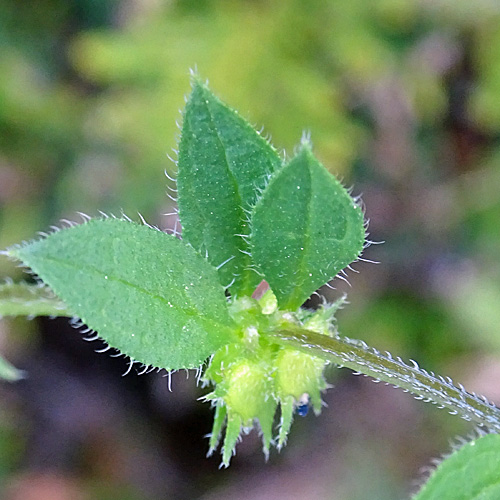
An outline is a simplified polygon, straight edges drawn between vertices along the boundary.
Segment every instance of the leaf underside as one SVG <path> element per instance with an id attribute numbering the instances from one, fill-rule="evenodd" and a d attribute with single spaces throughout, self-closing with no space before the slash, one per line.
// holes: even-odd
<path id="1" fill-rule="evenodd" d="M 216 272 L 195 250 L 174 237 L 148 227 L 117 219 L 96 220 L 51 234 L 47 238 L 10 249 L 8 253 L 26 263 L 64 301 L 70 312 L 96 331 L 111 346 L 141 363 L 167 369 L 190 368 L 197 367 L 218 348 L 232 339 L 232 322 L 228 314 L 224 289 L 219 283 Z"/>
<path id="2" fill-rule="evenodd" d="M 281 309 L 296 309 L 318 288 L 327 282 L 360 255 L 365 237 L 362 210 L 353 200 L 345 188 L 314 157 L 308 145 L 303 145 L 297 156 L 275 174 L 254 208 L 252 216 L 252 256 L 277 298 Z"/>
<path id="3" fill-rule="evenodd" d="M 186 106 L 179 150 L 177 183 L 179 212 L 183 229 L 183 239 L 190 243 L 203 254 L 207 253 L 209 261 L 216 267 L 220 267 L 219 272 L 221 283 L 229 287 L 232 296 L 250 295 L 262 279 L 250 268 L 252 261 L 248 253 L 248 244 L 242 236 L 247 236 L 249 232 L 247 212 L 255 202 L 259 192 L 265 185 L 270 174 L 281 165 L 279 156 L 269 143 L 265 140 L 242 118 L 213 95 L 207 87 L 194 79 L 193 89 Z"/>

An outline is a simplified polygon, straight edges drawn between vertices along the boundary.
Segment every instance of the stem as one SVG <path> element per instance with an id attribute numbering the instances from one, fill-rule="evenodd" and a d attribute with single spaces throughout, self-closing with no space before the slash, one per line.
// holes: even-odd
<path id="1" fill-rule="evenodd" d="M 32 285 L 25 283 L 13 283 L 7 282 L 0 285 L 0 316 L 68 316 L 72 316 L 67 311 L 64 303 L 58 299 L 48 287 L 44 285 Z"/>
<path id="2" fill-rule="evenodd" d="M 500 409 L 491 403 L 485 398 L 474 393 L 468 393 L 462 385 L 455 386 L 450 378 L 439 376 L 420 368 L 415 361 L 410 360 L 413 366 L 408 365 L 400 358 L 393 358 L 388 352 L 384 354 L 370 347 L 366 343 L 339 336 L 331 337 L 300 328 L 288 328 L 284 330 L 267 333 L 277 343 L 298 349 L 372 377 L 378 380 L 401 388 L 406 392 L 410 392 L 418 399 L 433 403 L 442 408 L 447 408 L 451 414 L 457 414 L 467 421 L 471 421 L 494 432 L 500 433 Z"/>

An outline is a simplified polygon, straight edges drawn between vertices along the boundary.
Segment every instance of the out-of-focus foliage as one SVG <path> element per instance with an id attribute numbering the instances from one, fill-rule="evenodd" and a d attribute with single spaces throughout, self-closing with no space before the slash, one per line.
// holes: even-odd
<path id="1" fill-rule="evenodd" d="M 138 211 L 163 228 L 174 222 L 161 213 L 172 212 L 161 171 L 176 168 L 165 156 L 175 145 L 175 121 L 188 91 L 188 69 L 194 67 L 209 78 L 212 89 L 254 123 L 265 124 L 275 143 L 292 152 L 305 126 L 311 133 L 315 151 L 324 164 L 363 194 L 372 237 L 387 243 L 368 249 L 365 256 L 381 261 L 380 266 L 358 264 L 359 275 L 350 274 L 349 304 L 339 315 L 339 331 L 400 355 L 416 358 L 424 367 L 448 374 L 478 392 L 500 399 L 494 373 L 498 373 L 500 276 L 500 4 L 491 0 L 349 0 L 280 0 L 126 0 L 91 0 L 22 2 L 5 0 L 0 5 L 0 248 L 20 241 L 64 217 L 75 219 L 75 212 L 123 211 L 132 216 Z M 341 386 L 328 413 L 333 425 L 315 423 L 302 435 L 297 431 L 282 459 L 301 467 L 305 451 L 330 459 L 324 479 L 314 466 L 314 485 L 323 484 L 331 497 L 360 499 L 377 497 L 370 474 L 381 482 L 379 498 L 398 498 L 422 465 L 446 449 L 448 434 L 464 429 L 430 409 L 423 409 L 420 417 L 400 417 L 415 427 L 403 429 L 395 416 L 387 425 L 387 415 L 408 402 L 403 394 L 396 405 L 376 387 Z M 325 490 L 315 489 L 292 467 L 282 467 L 298 496 L 304 483 L 304 498 L 326 498 Z M 230 485 L 219 490 L 216 497 L 251 498 L 253 489 L 235 494 Z M 15 276 L 15 270 L 2 258 L 0 274 Z M 290 498 L 281 479 L 274 496 Z M 343 411 L 343 404 L 356 408 L 365 418 Z M 376 457 L 358 469 L 363 455 Z M 342 436 L 362 436 L 348 441 L 342 446 Z M 448 427 L 446 433 L 429 422 Z M 211 498 L 211 492 L 191 494 Z M 365 450 L 372 438 L 373 453 Z M 343 464 L 334 462 L 343 451 Z M 382 426 L 390 427 L 382 439 Z"/>

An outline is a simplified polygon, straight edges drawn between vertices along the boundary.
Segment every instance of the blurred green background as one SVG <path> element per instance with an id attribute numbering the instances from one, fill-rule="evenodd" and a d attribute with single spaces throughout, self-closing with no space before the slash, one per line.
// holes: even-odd
<path id="1" fill-rule="evenodd" d="M 372 240 L 386 242 L 369 248 L 364 256 L 381 264 L 358 263 L 350 277 L 351 288 L 338 280 L 323 292 L 332 299 L 348 290 L 350 305 L 339 314 L 339 332 L 408 358 L 500 403 L 500 4 L 489 0 L 312 0 L 307 2 L 296 0 L 41 0 L 34 2 L 0 1 L 0 248 L 32 237 L 64 218 L 78 220 L 77 210 L 95 216 L 99 210 L 136 217 L 137 212 L 164 229 L 174 225 L 164 169 L 173 174 L 176 166 L 166 157 L 175 148 L 184 97 L 189 91 L 189 68 L 197 67 L 216 93 L 271 136 L 276 146 L 291 155 L 304 129 L 310 131 L 318 158 L 364 199 Z M 265 463 L 255 431 L 245 437 L 229 470 L 218 471 L 219 457 L 205 458 L 212 409 L 197 400 L 203 391 L 182 373 L 173 376 L 171 393 L 167 378 L 157 375 L 119 377 L 127 369 L 122 360 L 95 353 L 99 343 L 86 343 L 62 320 L 1 320 L 0 353 L 30 374 L 25 382 L 0 385 L 0 494 L 5 499 L 239 499 L 386 500 L 408 498 L 423 480 L 431 459 L 449 451 L 455 436 L 471 433 L 472 427 L 399 391 L 332 367 L 326 408 L 320 417 L 297 418 L 287 447 Z M 0 275 L 21 280 L 21 271 L 2 258 Z"/>

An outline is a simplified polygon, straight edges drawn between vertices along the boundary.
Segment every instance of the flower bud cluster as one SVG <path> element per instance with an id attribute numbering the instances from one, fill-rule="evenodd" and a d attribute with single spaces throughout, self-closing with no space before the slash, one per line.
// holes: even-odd
<path id="1" fill-rule="evenodd" d="M 309 329 L 327 335 L 334 335 L 332 324 L 334 314 L 341 302 L 313 311 L 301 310 L 294 312 L 278 310 L 274 295 L 269 289 L 260 300 L 244 297 L 233 301 L 230 307 L 232 316 L 238 326 L 238 342 L 226 345 L 214 354 L 204 375 L 204 382 L 214 385 L 214 390 L 203 398 L 211 402 L 215 407 L 214 427 L 210 436 L 209 455 L 217 448 L 225 426 L 225 434 L 222 450 L 222 465 L 228 466 L 242 432 L 247 433 L 256 425 L 262 436 L 264 455 L 268 456 L 271 444 L 275 444 L 279 450 L 286 442 L 294 414 L 306 415 L 310 405 L 318 415 L 322 407 L 321 392 L 327 388 L 323 373 L 326 362 L 322 359 L 286 346 L 275 344 L 267 333 L 294 327 Z M 277 406 L 281 406 L 278 436 L 273 436 L 273 427 Z"/>

